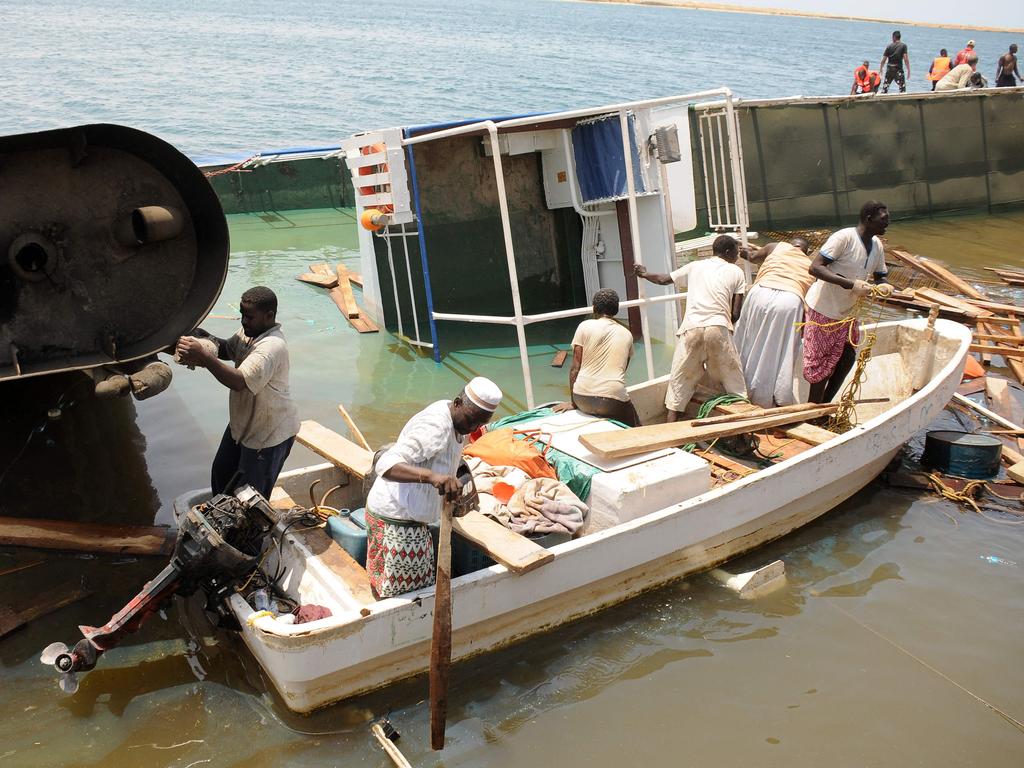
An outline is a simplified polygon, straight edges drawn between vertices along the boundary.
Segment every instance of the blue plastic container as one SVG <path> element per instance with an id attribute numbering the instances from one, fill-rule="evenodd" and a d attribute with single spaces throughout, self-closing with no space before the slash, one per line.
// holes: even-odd
<path id="1" fill-rule="evenodd" d="M 365 568 L 367 557 L 367 535 L 365 513 L 364 507 L 350 511 L 345 509 L 339 510 L 338 514 L 328 518 L 326 525 L 327 532 L 348 554 Z"/>

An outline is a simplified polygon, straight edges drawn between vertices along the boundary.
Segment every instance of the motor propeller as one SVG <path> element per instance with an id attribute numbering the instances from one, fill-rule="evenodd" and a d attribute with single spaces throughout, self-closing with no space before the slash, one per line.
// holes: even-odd
<path id="1" fill-rule="evenodd" d="M 72 650 L 63 642 L 55 642 L 45 647 L 40 656 L 40 662 L 48 666 L 53 666 L 60 673 L 59 686 L 64 693 L 73 694 L 78 690 L 79 684 L 76 669 L 81 666 L 76 661 L 75 655 L 78 649 Z"/>

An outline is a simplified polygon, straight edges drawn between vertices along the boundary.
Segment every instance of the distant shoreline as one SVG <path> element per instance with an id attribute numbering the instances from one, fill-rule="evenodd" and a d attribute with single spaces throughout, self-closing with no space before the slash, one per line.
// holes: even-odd
<path id="1" fill-rule="evenodd" d="M 913 21 L 904 19 L 887 19 L 785 9 L 749 7 L 735 4 L 708 2 L 699 2 L 695 0 L 578 0 L 585 2 L 662 6 L 696 10 L 763 15 L 801 17 L 809 18 L 893 24 L 944 29 L 959 29 L 1003 33 L 1024 34 L 1024 28 L 1003 28 L 965 24 L 955 25 Z"/>

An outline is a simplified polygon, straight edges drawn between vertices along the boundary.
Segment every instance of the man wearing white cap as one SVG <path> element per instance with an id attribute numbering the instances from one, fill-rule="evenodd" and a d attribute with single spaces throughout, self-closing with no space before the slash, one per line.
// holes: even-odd
<path id="1" fill-rule="evenodd" d="M 367 499 L 366 517 L 368 532 L 367 568 L 372 589 L 378 600 L 432 585 L 435 577 L 434 552 L 428 524 L 439 521 L 442 499 L 453 501 L 463 492 L 455 474 L 461 459 L 464 438 L 490 421 L 501 400 L 501 390 L 490 380 L 476 376 L 454 399 L 434 402 L 412 417 L 403 428 L 396 442 L 377 459 L 374 469 L 377 475 Z"/>

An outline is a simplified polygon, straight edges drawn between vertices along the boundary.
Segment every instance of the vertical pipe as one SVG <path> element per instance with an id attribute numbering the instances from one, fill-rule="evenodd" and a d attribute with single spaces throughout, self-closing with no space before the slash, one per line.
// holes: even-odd
<path id="1" fill-rule="evenodd" d="M 726 117 L 726 113 L 718 113 L 715 120 L 716 129 L 718 136 L 718 146 L 721 148 L 720 157 L 722 177 L 722 198 L 724 202 L 725 212 L 725 226 L 733 226 L 734 222 L 729 209 L 729 177 L 727 172 L 726 159 L 726 146 L 728 140 L 728 145 L 731 151 L 732 146 L 731 125 L 727 125 L 726 130 L 726 136 L 723 138 L 722 128 L 722 124 Z M 732 153 L 730 150 L 730 162 L 732 161 Z"/>
<path id="2" fill-rule="evenodd" d="M 411 273 L 409 252 L 408 245 L 408 236 L 405 223 L 402 223 L 402 238 L 407 275 L 409 292 L 412 309 L 412 315 L 416 340 L 418 342 L 422 342 L 419 329 L 416 304 Z"/>
<path id="3" fill-rule="evenodd" d="M 383 238 L 386 244 L 388 262 L 392 283 L 398 331 L 400 336 L 405 336 L 403 328 L 399 298 L 397 287 L 397 279 L 393 259 L 393 254 L 390 235 L 390 226 L 385 228 Z M 413 302 L 412 307 L 415 315 L 415 305 Z"/>
<path id="4" fill-rule="evenodd" d="M 835 217 L 838 223 L 841 217 L 838 195 L 838 182 L 835 164 L 828 112 L 828 105 L 823 103 L 821 106 L 825 133 L 826 146 L 829 157 L 830 169 L 832 184 L 832 191 L 834 211 Z"/>
<path id="5" fill-rule="evenodd" d="M 624 154 L 624 161 L 627 185 L 629 214 L 630 232 L 634 258 L 636 264 L 643 264 L 639 236 L 639 226 L 636 199 L 636 192 L 632 161 L 633 157 L 631 147 L 627 111 L 623 108 L 619 113 L 620 124 Z M 641 323 L 648 377 L 653 380 L 654 376 L 653 358 L 651 346 L 647 302 L 640 305 Z M 638 290 L 638 298 L 646 300 L 646 292 L 642 281 L 635 278 Z"/>
<path id="6" fill-rule="evenodd" d="M 706 158 L 706 143 L 704 131 L 704 125 L 703 114 L 695 112 L 696 116 L 700 146 L 700 169 L 704 184 L 705 197 L 704 201 L 707 214 L 708 224 L 709 230 L 711 227 L 711 196 L 708 178 Z"/>
<path id="7" fill-rule="evenodd" d="M 991 213 L 992 209 L 991 184 L 989 176 L 989 161 L 987 141 L 987 133 L 984 106 L 987 97 L 982 96 L 977 99 L 979 110 L 982 144 L 982 158 L 984 165 L 984 176 L 986 191 L 987 212 Z"/>
<path id="8" fill-rule="evenodd" d="M 422 218 L 421 205 L 417 174 L 412 145 L 408 145 L 406 149 L 410 171 L 410 175 L 416 218 L 419 247 L 424 280 L 425 293 L 433 353 L 433 357 L 436 363 L 440 363 L 440 350 L 437 336 L 436 323 L 433 316 L 433 303 Z"/>
<path id="9" fill-rule="evenodd" d="M 706 115 L 708 126 L 708 166 L 711 167 L 715 205 L 715 222 L 709 221 L 710 228 L 714 229 L 721 225 L 721 207 L 717 171 L 717 166 L 714 148 L 714 138 L 713 129 L 710 115 Z"/>
<path id="10" fill-rule="evenodd" d="M 509 212 L 497 129 L 493 121 L 486 121 L 485 125 L 489 133 L 497 188 L 509 279 L 513 302 L 516 329 L 527 404 L 529 409 L 533 409 L 535 405 L 528 355 L 517 271 L 511 233 Z"/>
<path id="11" fill-rule="evenodd" d="M 930 217 L 933 216 L 933 204 L 932 195 L 930 187 L 930 171 L 926 133 L 926 126 L 923 113 L 923 100 L 917 100 L 924 166 L 924 175 L 928 204 L 928 213 Z"/>
<path id="12" fill-rule="evenodd" d="M 748 246 L 747 228 L 749 220 L 748 216 L 745 183 L 742 171 L 742 162 L 737 134 L 738 124 L 733 106 L 731 93 L 726 96 L 725 103 L 725 113 L 727 121 L 727 132 L 734 184 L 734 199 L 741 246 Z M 750 284 L 752 280 L 749 260 L 745 259 L 743 266 L 746 283 Z"/>

